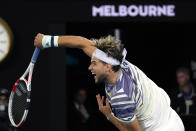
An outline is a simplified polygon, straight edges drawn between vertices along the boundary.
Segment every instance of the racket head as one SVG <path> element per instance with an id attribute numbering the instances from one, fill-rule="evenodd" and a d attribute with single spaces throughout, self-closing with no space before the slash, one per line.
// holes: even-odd
<path id="1" fill-rule="evenodd" d="M 30 100 L 30 92 L 27 87 L 28 86 L 27 81 L 26 79 L 21 79 L 17 80 L 13 87 L 9 98 L 8 111 L 9 118 L 11 123 L 14 127 L 18 127 L 22 126 L 26 119 L 28 113 Z"/>

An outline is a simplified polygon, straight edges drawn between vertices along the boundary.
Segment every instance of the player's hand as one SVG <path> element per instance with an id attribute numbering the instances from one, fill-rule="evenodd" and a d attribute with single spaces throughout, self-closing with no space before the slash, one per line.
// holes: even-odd
<path id="1" fill-rule="evenodd" d="M 41 48 L 43 48 L 42 45 L 42 41 L 44 34 L 38 33 L 35 38 L 34 41 L 34 46 Z"/>
<path id="2" fill-rule="evenodd" d="M 106 116 L 110 115 L 112 111 L 110 107 L 109 100 L 106 98 L 105 104 L 106 103 L 105 105 L 103 104 L 104 100 L 104 96 L 102 96 L 102 99 L 99 94 L 97 95 L 96 96 L 99 108 L 100 111 Z"/>

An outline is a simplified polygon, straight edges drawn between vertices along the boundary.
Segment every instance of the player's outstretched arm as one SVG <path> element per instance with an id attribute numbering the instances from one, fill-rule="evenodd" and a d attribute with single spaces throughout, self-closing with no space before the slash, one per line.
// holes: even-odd
<path id="1" fill-rule="evenodd" d="M 53 37 L 45 35 L 39 33 L 35 38 L 34 43 L 34 45 L 41 48 L 56 47 L 63 47 L 78 48 L 82 49 L 84 52 L 86 54 L 91 57 L 92 55 L 92 54 L 96 48 L 92 45 L 92 41 L 89 40 L 83 37 L 79 36 L 57 36 L 59 37 L 55 36 Z"/>
<path id="2" fill-rule="evenodd" d="M 136 117 L 132 122 L 126 123 L 119 121 L 112 113 L 112 111 L 110 107 L 108 99 L 106 99 L 105 105 L 103 105 L 104 101 L 104 97 L 102 95 L 102 99 L 99 94 L 97 95 L 96 96 L 97 100 L 99 108 L 99 109 L 107 118 L 109 120 L 121 131 L 142 131 L 142 130 Z"/>

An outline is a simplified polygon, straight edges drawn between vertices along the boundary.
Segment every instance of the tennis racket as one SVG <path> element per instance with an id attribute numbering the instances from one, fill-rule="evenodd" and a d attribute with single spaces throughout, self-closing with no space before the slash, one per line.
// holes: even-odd
<path id="1" fill-rule="evenodd" d="M 30 101 L 31 83 L 32 76 L 33 72 L 34 65 L 36 62 L 38 55 L 40 51 L 40 48 L 35 48 L 35 50 L 31 59 L 31 61 L 28 67 L 25 72 L 15 83 L 12 89 L 9 99 L 8 109 L 8 113 L 11 124 L 15 127 L 20 127 L 25 122 L 29 109 Z M 28 74 L 28 78 L 27 76 Z"/>

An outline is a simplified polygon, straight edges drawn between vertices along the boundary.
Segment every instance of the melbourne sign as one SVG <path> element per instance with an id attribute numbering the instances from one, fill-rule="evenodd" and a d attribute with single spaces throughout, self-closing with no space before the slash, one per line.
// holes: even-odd
<path id="1" fill-rule="evenodd" d="M 170 4 L 168 5 L 127 5 L 105 5 L 97 6 L 93 5 L 92 8 L 92 16 L 95 17 L 163 17 L 161 16 L 170 17 L 175 17 L 176 13 L 175 12 L 175 5 Z"/>

